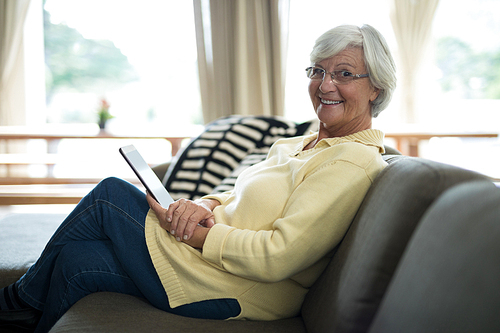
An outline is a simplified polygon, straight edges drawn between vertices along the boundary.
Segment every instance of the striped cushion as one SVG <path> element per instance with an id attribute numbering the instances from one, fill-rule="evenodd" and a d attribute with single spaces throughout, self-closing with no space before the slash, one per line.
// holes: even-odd
<path id="1" fill-rule="evenodd" d="M 246 168 L 265 159 L 271 145 L 278 139 L 304 134 L 313 126 L 312 122 L 297 124 L 279 117 L 253 116 L 229 116 L 215 121 L 207 125 L 205 131 L 197 138 L 193 140 L 171 165 L 164 178 L 164 184 L 174 199 L 184 198 L 195 199 L 213 192 L 220 192 L 232 189 L 234 185 L 234 181 L 238 174 Z"/>

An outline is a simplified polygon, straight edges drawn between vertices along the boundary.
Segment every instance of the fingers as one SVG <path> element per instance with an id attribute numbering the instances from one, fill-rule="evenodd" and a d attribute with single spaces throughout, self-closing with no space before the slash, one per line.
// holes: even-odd
<path id="1" fill-rule="evenodd" d="M 200 222 L 199 224 L 207 228 L 210 228 L 214 226 L 215 224 L 215 220 L 212 216 L 211 218 L 206 219 Z"/>
<path id="2" fill-rule="evenodd" d="M 183 240 L 187 240 L 191 238 L 195 229 L 198 224 L 203 224 L 206 220 L 211 218 L 213 221 L 213 215 L 211 211 L 199 203 L 189 200 L 181 199 L 169 207 L 167 215 L 167 219 L 171 219 L 171 233 L 175 236 L 178 241 Z M 213 222 L 210 223 L 213 227 Z"/>
<path id="3" fill-rule="evenodd" d="M 160 205 L 148 192 L 146 196 L 146 198 L 150 207 L 155 213 L 159 221 L 161 227 L 169 232 L 170 228 L 170 224 L 167 220 L 167 210 Z"/>
<path id="4" fill-rule="evenodd" d="M 161 227 L 175 236 L 177 241 L 185 241 L 191 239 L 196 228 L 199 224 L 207 228 L 211 228 L 215 223 L 214 217 L 211 208 L 203 203 L 203 201 L 194 201 L 183 199 L 174 202 L 166 209 L 159 205 L 152 196 L 148 192 L 147 196 L 147 200 L 151 208 L 155 213 L 159 221 Z"/>

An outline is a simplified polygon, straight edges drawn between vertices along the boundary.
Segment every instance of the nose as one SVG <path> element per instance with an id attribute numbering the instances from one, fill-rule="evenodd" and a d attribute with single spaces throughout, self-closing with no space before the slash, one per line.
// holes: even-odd
<path id="1" fill-rule="evenodd" d="M 319 90 L 323 93 L 324 93 L 337 90 L 337 86 L 335 82 L 333 81 L 331 76 L 329 73 L 325 73 L 325 74 L 321 83 L 319 87 Z"/>

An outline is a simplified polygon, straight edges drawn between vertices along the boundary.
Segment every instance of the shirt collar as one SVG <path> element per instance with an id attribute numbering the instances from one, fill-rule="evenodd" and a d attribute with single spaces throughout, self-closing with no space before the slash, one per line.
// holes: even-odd
<path id="1" fill-rule="evenodd" d="M 339 144 L 349 142 L 355 142 L 363 144 L 369 146 L 373 146 L 378 148 L 381 154 L 385 152 L 383 144 L 384 134 L 382 131 L 375 129 L 368 129 L 347 136 L 341 137 L 326 138 L 321 140 L 313 149 L 330 146 L 329 147 Z M 318 137 L 318 132 L 316 132 L 304 137 L 297 148 L 298 152 L 303 151 L 304 147 L 312 141 Z"/>

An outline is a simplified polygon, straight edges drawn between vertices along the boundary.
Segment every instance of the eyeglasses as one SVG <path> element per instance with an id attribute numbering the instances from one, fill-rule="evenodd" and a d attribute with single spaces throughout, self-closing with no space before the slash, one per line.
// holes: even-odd
<path id="1" fill-rule="evenodd" d="M 323 80 L 325 75 L 326 74 L 330 74 L 333 82 L 337 84 L 347 84 L 351 82 L 355 79 L 363 78 L 365 77 L 369 77 L 369 74 L 352 74 L 350 71 L 340 70 L 329 72 L 321 68 L 315 67 L 307 67 L 306 69 L 307 77 L 313 80 Z"/>

